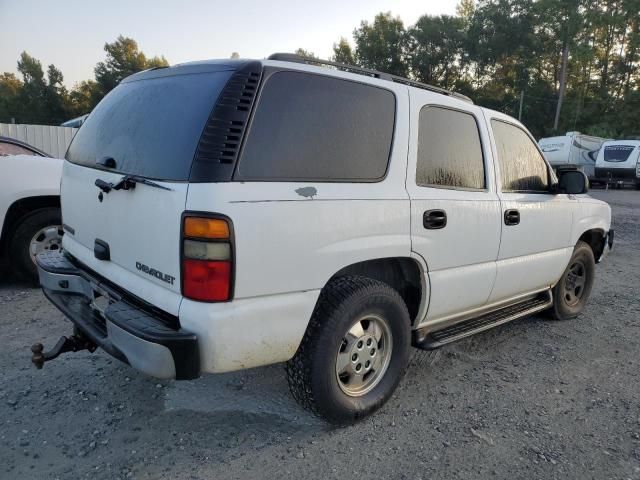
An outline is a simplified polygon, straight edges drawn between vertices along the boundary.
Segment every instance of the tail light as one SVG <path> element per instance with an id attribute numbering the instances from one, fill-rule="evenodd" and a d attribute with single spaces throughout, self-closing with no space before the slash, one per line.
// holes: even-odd
<path id="1" fill-rule="evenodd" d="M 231 299 L 233 275 L 232 229 L 228 219 L 218 217 L 214 218 L 191 216 L 185 216 L 183 220 L 182 257 L 182 295 L 193 300 L 212 302 L 225 301 Z"/>

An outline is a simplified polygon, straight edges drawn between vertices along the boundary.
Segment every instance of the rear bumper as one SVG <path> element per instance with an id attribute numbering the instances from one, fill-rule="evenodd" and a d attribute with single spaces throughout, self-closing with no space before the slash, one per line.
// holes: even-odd
<path id="1" fill-rule="evenodd" d="M 181 329 L 176 318 L 144 305 L 137 299 L 114 287 L 81 267 L 74 265 L 65 254 L 58 252 L 46 252 L 36 257 L 40 280 L 44 294 L 75 326 L 92 341 L 114 357 L 149 375 L 160 378 L 192 379 L 200 375 L 199 349 L 197 335 Z"/>

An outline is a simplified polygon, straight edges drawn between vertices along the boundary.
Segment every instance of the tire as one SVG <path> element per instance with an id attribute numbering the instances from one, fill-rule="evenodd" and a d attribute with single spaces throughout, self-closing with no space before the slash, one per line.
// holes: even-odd
<path id="1" fill-rule="evenodd" d="M 14 232 L 9 241 L 9 252 L 11 265 L 21 277 L 36 284 L 38 283 L 38 274 L 32 253 L 38 253 L 44 250 L 55 250 L 60 248 L 62 235 L 61 218 L 61 212 L 59 208 L 42 208 L 28 213 L 18 220 Z M 34 237 L 39 233 L 40 242 Z M 32 248 L 32 239 L 35 243 Z"/>
<path id="2" fill-rule="evenodd" d="M 395 289 L 382 282 L 361 276 L 345 276 L 331 281 L 322 291 L 303 339 L 295 355 L 286 365 L 287 378 L 292 395 L 307 410 L 333 424 L 346 425 L 364 418 L 379 409 L 392 395 L 405 372 L 409 357 L 411 324 L 406 304 Z"/>
<path id="3" fill-rule="evenodd" d="M 579 241 L 574 249 L 572 256 L 566 269 L 561 278 L 553 289 L 554 302 L 550 312 L 553 318 L 557 320 L 563 320 L 575 318 L 580 314 L 586 305 L 592 289 L 595 277 L 595 261 L 593 252 L 590 246 L 583 241 Z"/>

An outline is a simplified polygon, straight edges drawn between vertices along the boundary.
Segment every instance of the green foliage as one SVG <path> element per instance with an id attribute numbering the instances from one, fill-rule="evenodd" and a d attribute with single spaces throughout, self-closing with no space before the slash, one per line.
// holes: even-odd
<path id="1" fill-rule="evenodd" d="M 334 55 L 333 56 L 333 61 L 349 65 L 353 65 L 356 63 L 354 57 L 351 47 L 346 39 L 341 38 L 338 44 L 334 43 L 333 48 Z"/>
<path id="2" fill-rule="evenodd" d="M 310 59 L 318 58 L 314 53 L 309 51 L 302 48 L 298 48 L 294 53 L 297 55 L 307 58 L 312 58 Z"/>
<path id="3" fill-rule="evenodd" d="M 523 121 L 537 137 L 577 130 L 608 137 L 640 136 L 640 8 L 640 0 L 460 0 L 454 16 L 423 16 L 413 25 L 406 28 L 401 20 L 388 12 L 378 14 L 371 23 L 363 20 L 353 33 L 353 45 L 343 38 L 333 45 L 333 59 L 338 62 L 362 66 L 416 79 L 469 95 L 477 104 L 518 116 L 520 95 L 524 90 Z M 82 81 L 69 91 L 64 87 L 62 73 L 52 64 L 45 70 L 40 62 L 23 51 L 18 62 L 19 77 L 9 73 L 0 74 L 0 122 L 59 124 L 65 120 L 88 112 L 125 77 L 141 70 L 169 65 L 164 57 L 146 57 L 133 39 L 120 36 L 113 42 L 105 44 L 106 57 L 95 66 L 95 80 Z M 559 90 L 561 57 L 564 46 L 569 50 L 566 91 L 558 131 L 552 129 Z M 314 53 L 299 48 L 295 53 L 314 58 Z"/>
<path id="4" fill-rule="evenodd" d="M 344 38 L 334 45 L 334 57 L 340 61 L 407 76 L 438 86 L 458 91 L 472 97 L 477 104 L 518 116 L 520 92 L 524 91 L 523 121 L 537 137 L 560 134 L 573 129 L 617 138 L 640 135 L 640 28 L 640 0 L 478 0 L 461 0 L 456 9 L 456 16 L 424 16 L 406 30 L 401 21 L 388 13 L 379 13 L 371 25 L 364 20 L 354 32 L 354 50 Z M 569 56 L 566 92 L 558 130 L 552 129 L 559 91 L 561 55 L 565 45 L 569 50 Z"/>
<path id="5" fill-rule="evenodd" d="M 425 15 L 418 20 L 415 26 L 409 29 L 408 37 L 407 61 L 415 78 L 426 83 L 437 84 L 449 89 L 454 87 L 456 80 L 460 79 L 465 65 L 464 50 L 464 42 L 466 37 L 464 21 L 460 18 L 443 15 L 435 17 Z"/>
<path id="6" fill-rule="evenodd" d="M 167 60 L 163 57 L 155 57 L 148 59 L 138 48 L 137 42 L 130 38 L 119 36 L 114 42 L 105 44 L 104 49 L 107 53 L 106 60 L 97 64 L 94 70 L 96 82 L 97 82 L 104 96 L 117 85 L 121 80 L 134 73 L 147 69 L 155 67 L 163 67 L 168 66 Z"/>
<path id="7" fill-rule="evenodd" d="M 68 119 L 90 112 L 100 100 L 124 78 L 136 72 L 150 68 L 169 66 L 164 56 L 148 58 L 140 51 L 136 42 L 132 39 L 120 36 L 114 42 L 105 44 L 106 59 L 95 66 L 95 80 L 82 81 L 69 91 L 63 86 L 63 73 L 53 65 L 49 65 L 46 71 L 46 76 L 40 61 L 23 51 L 18 62 L 18 71 L 22 77 L 22 82 L 14 74 L 6 73 L 0 75 L 0 122 L 47 124 L 57 125 Z"/>
<path id="8" fill-rule="evenodd" d="M 354 30 L 353 34 L 356 45 L 355 56 L 357 63 L 364 67 L 375 69 L 402 76 L 406 76 L 409 69 L 405 56 L 407 48 L 407 35 L 402 21 L 397 17 L 393 17 L 390 12 L 377 14 L 372 24 L 362 20 L 360 27 Z"/>

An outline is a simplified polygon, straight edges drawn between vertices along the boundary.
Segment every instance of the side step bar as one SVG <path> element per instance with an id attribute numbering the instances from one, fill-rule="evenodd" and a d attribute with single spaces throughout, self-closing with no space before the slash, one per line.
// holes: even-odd
<path id="1" fill-rule="evenodd" d="M 486 313 L 480 316 L 469 319 L 441 328 L 431 326 L 416 330 L 414 334 L 414 347 L 426 350 L 431 350 L 500 325 L 549 308 L 553 302 L 551 290 L 540 293 L 533 298 Z"/>

